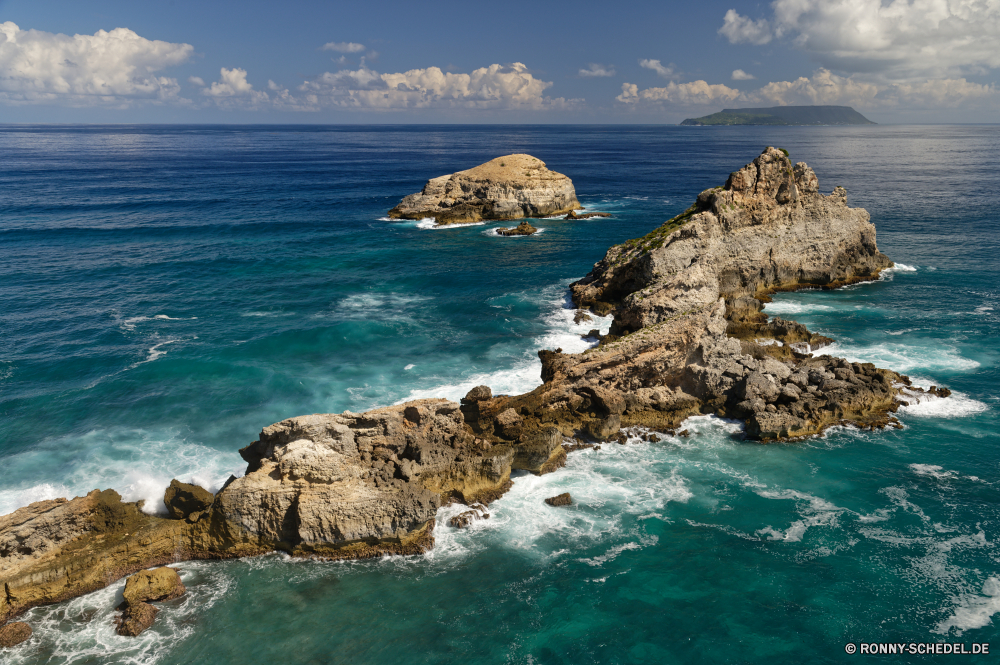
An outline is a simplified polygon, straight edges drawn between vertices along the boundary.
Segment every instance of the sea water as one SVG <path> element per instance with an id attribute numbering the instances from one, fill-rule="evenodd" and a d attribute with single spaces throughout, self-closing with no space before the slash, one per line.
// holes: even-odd
<path id="1" fill-rule="evenodd" d="M 988 126 L 803 128 L 549 127 L 1 126 L 0 139 L 0 515 L 32 502 L 109 487 L 157 512 L 171 477 L 214 489 L 246 467 L 236 452 L 268 424 L 296 415 L 366 409 L 421 397 L 458 398 L 480 383 L 499 393 L 522 393 L 540 384 L 539 348 L 582 351 L 591 327 L 606 331 L 611 319 L 575 324 L 566 291 L 616 242 L 646 234 L 772 144 L 816 168 L 822 191 L 845 185 L 851 203 L 871 212 L 881 250 L 898 264 L 877 281 L 837 290 L 780 294 L 766 309 L 837 340 L 830 352 L 907 373 L 917 385 L 949 387 L 952 397 L 917 399 L 899 411 L 905 429 L 873 432 L 838 427 L 801 443 L 762 445 L 741 439 L 739 423 L 699 416 L 684 423 L 690 434 L 573 453 L 565 469 L 543 477 L 516 474 L 512 491 L 490 506 L 491 517 L 461 531 L 445 525 L 458 506 L 440 509 L 434 549 L 422 556 L 338 563 L 295 560 L 277 554 L 236 561 L 179 563 L 188 595 L 163 604 L 155 625 L 136 639 L 116 636 L 112 621 L 123 584 L 24 615 L 36 632 L 28 643 L 2 655 L 9 663 L 555 663 L 840 662 L 848 642 L 992 642 L 1000 650 L 1000 430 L 998 385 L 1000 128 Z M 532 237 L 500 238 L 493 223 L 437 230 L 425 221 L 392 222 L 385 212 L 428 179 L 513 152 L 528 152 L 573 179 L 582 204 L 614 216 L 580 221 L 541 219 Z M 568 490 L 575 500 L 569 508 L 549 508 L 542 499 Z"/>

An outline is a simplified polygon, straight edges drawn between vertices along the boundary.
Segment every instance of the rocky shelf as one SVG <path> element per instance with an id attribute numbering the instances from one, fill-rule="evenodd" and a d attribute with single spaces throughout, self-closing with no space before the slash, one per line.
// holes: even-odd
<path id="1" fill-rule="evenodd" d="M 443 399 L 420 400 L 361 413 L 319 414 L 292 418 L 264 428 L 258 439 L 239 452 L 248 464 L 244 477 L 232 477 L 217 494 L 175 481 L 165 495 L 170 517 L 151 516 L 110 489 L 81 497 L 37 502 L 0 518 L 0 622 L 9 621 L 33 606 L 64 600 L 102 588 L 139 570 L 190 559 L 231 558 L 280 550 L 296 556 L 336 559 L 420 553 L 433 546 L 436 510 L 448 501 L 476 506 L 462 516 L 460 527 L 486 515 L 485 507 L 509 488 L 513 469 L 542 474 L 560 469 L 568 453 L 610 440 L 625 441 L 622 427 L 672 433 L 688 415 L 715 414 L 744 421 L 746 437 L 768 443 L 810 436 L 839 423 L 874 429 L 899 424 L 892 414 L 913 390 L 907 377 L 872 365 L 811 353 L 830 341 L 793 322 L 768 318 L 762 310 L 771 293 L 802 288 L 831 288 L 875 278 L 893 263 L 876 246 L 875 229 L 866 210 L 849 207 L 842 187 L 821 195 L 814 171 L 803 163 L 793 164 L 782 150 L 767 148 L 754 162 L 731 174 L 725 185 L 703 191 L 689 209 L 644 236 L 610 248 L 586 277 L 570 286 L 580 321 L 588 310 L 615 318 L 598 346 L 580 354 L 540 350 L 543 385 L 524 395 L 494 396 L 487 386 L 474 387 L 459 404 Z M 155 612 L 136 602 L 138 626 L 148 624 Z M 31 632 L 21 624 L 9 624 L 10 641 Z M 560 206 L 576 206 L 570 185 Z"/>

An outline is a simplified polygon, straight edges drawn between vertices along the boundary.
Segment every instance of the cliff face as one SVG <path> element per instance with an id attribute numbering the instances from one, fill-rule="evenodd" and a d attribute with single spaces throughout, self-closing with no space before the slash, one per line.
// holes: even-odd
<path id="1" fill-rule="evenodd" d="M 364 412 L 294 417 L 263 429 L 258 440 L 239 451 L 248 464 L 245 477 L 231 479 L 215 497 L 195 487 L 173 482 L 166 495 L 173 519 L 148 516 L 109 489 L 71 500 L 40 501 L 0 519 L 0 623 L 37 604 L 55 602 L 98 589 L 142 568 L 196 558 L 226 558 L 282 550 L 294 555 L 351 558 L 422 552 L 433 544 L 434 515 L 445 501 L 488 502 L 504 494 L 514 468 L 542 474 L 558 469 L 565 461 L 564 437 L 623 441 L 622 427 L 676 428 L 688 415 L 712 413 L 745 421 L 747 437 L 765 441 L 807 436 L 839 423 L 874 428 L 897 424 L 893 415 L 908 379 L 891 371 L 810 352 L 830 341 L 793 322 L 769 318 L 761 311 L 771 292 L 806 286 L 828 288 L 874 278 L 892 263 L 876 248 L 875 231 L 865 210 L 848 208 L 844 189 L 822 196 L 814 172 L 802 162 L 793 166 L 782 151 L 771 149 L 729 177 L 725 186 L 704 191 L 689 209 L 644 237 L 612 247 L 586 278 L 570 286 L 576 305 L 615 315 L 613 329 L 597 347 L 580 354 L 540 350 L 543 385 L 524 395 L 494 397 L 487 386 L 476 387 L 459 404 L 435 398 Z"/>
<path id="2" fill-rule="evenodd" d="M 527 154 L 515 154 L 497 158 L 471 169 L 433 178 L 427 182 L 422 191 L 406 197 L 387 214 L 392 219 L 416 219 L 433 218 L 440 224 L 472 223 L 484 220 L 508 220 L 564 214 L 581 207 L 577 200 L 572 182 L 567 176 L 550 170 L 539 160 Z"/>

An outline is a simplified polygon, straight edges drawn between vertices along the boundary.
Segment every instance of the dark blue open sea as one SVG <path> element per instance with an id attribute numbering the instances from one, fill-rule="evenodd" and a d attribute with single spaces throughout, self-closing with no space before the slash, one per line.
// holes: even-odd
<path id="1" fill-rule="evenodd" d="M 790 663 L 851 661 L 846 642 L 989 642 L 1000 653 L 1000 206 L 1000 126 L 855 127 L 472 127 L 0 126 L 0 515 L 36 500 L 111 488 L 156 507 L 171 477 L 215 488 L 245 467 L 237 453 L 267 424 L 300 414 L 362 410 L 418 397 L 458 397 L 482 382 L 498 393 L 527 391 L 540 383 L 537 349 L 584 350 L 587 324 L 573 325 L 566 285 L 585 274 L 611 244 L 647 233 L 773 144 L 815 168 L 823 191 L 845 185 L 851 204 L 870 210 L 881 249 L 899 265 L 879 281 L 835 291 L 782 294 L 767 309 L 837 339 L 835 353 L 907 373 L 920 385 L 946 385 L 955 393 L 900 410 L 905 429 L 871 433 L 842 428 L 799 444 L 761 445 L 731 438 L 737 426 L 708 416 L 688 421 L 693 437 L 576 453 L 563 471 L 542 477 L 520 476 L 486 521 L 460 532 L 438 523 L 436 548 L 424 556 L 340 563 L 291 560 L 280 554 L 238 561 L 181 563 L 187 596 L 165 604 L 154 627 L 136 639 L 113 634 L 113 606 L 121 585 L 26 614 L 36 634 L 25 646 L 2 654 L 5 663 L 390 664 Z M 512 152 L 528 152 L 573 179 L 581 202 L 615 217 L 585 221 L 541 220 L 538 236 L 498 238 L 492 224 L 436 230 L 385 219 L 387 209 L 432 178 Z M 578 502 L 570 509 L 550 509 L 541 499 L 567 490 Z"/>

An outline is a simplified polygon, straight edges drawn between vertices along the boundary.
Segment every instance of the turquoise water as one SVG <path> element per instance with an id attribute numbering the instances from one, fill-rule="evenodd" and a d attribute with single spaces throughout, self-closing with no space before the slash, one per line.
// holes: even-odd
<path id="1" fill-rule="evenodd" d="M 443 526 L 456 507 L 441 509 L 436 548 L 425 556 L 342 563 L 295 561 L 276 555 L 241 561 L 181 563 L 188 596 L 165 604 L 155 627 L 135 640 L 115 636 L 110 618 L 121 584 L 70 602 L 28 612 L 36 637 L 6 657 L 14 663 L 446 663 L 841 662 L 846 642 L 997 642 L 1000 605 L 998 384 L 1000 128 L 988 127 L 738 128 L 618 127 L 3 127 L 0 132 L 0 372 L 0 514 L 37 500 L 111 487 L 154 508 L 171 477 L 215 487 L 244 466 L 236 452 L 269 423 L 303 413 L 355 411 L 423 396 L 459 397 L 481 382 L 500 392 L 523 392 L 539 384 L 538 348 L 585 349 L 581 335 L 595 324 L 573 325 L 565 285 L 585 274 L 611 244 L 644 234 L 772 144 L 815 167 L 823 190 L 847 186 L 850 202 L 871 212 L 882 250 L 901 265 L 881 280 L 833 292 L 782 293 L 767 309 L 837 339 L 836 353 L 905 372 L 921 385 L 945 385 L 955 394 L 901 409 L 905 430 L 871 433 L 841 428 L 800 444 L 764 446 L 739 440 L 737 425 L 710 417 L 688 421 L 694 436 L 575 453 L 559 474 L 517 477 L 512 492 L 491 506 L 492 517 L 463 532 Z M 526 238 L 497 238 L 493 224 L 438 230 L 385 220 L 385 211 L 429 178 L 511 152 L 529 152 L 573 178 L 583 204 L 614 213 L 612 220 L 540 220 L 541 234 Z M 541 499 L 565 490 L 574 494 L 572 509 L 550 509 Z"/>

